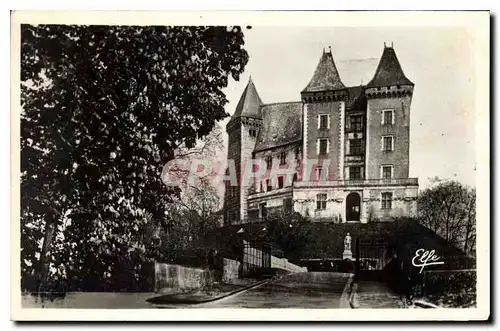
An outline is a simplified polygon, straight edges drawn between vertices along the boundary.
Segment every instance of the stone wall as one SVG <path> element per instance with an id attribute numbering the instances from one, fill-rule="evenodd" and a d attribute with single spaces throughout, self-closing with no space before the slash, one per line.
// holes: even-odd
<path id="1" fill-rule="evenodd" d="M 154 274 L 154 278 L 155 282 L 154 289 L 155 292 L 174 292 L 196 290 L 201 288 L 215 281 L 208 269 L 187 267 L 179 265 L 162 263 L 155 263 Z M 240 262 L 231 259 L 223 258 L 223 273 L 222 278 L 223 282 L 230 283 L 239 277 Z"/>
<path id="2" fill-rule="evenodd" d="M 287 259 L 283 258 L 279 258 L 272 256 L 271 257 L 271 268 L 286 271 L 293 273 L 303 272 L 307 272 L 307 268 L 305 267 L 298 266 L 289 262 L 288 261 Z"/>
<path id="3" fill-rule="evenodd" d="M 344 214 L 343 203 L 342 203 L 345 198 L 345 192 L 341 189 L 329 187 L 309 187 L 302 189 L 294 188 L 293 195 L 294 211 L 299 213 L 303 216 L 312 218 L 313 219 L 318 219 L 329 218 L 338 222 L 342 219 Z M 317 210 L 317 201 L 316 203 L 317 194 L 321 194 L 326 192 L 327 196 L 327 205 L 325 210 Z"/>
<path id="4" fill-rule="evenodd" d="M 236 169 L 241 158 L 241 131 L 240 124 L 239 120 L 228 126 L 227 130 L 229 143 L 228 144 L 228 151 L 227 155 L 228 163 L 229 168 L 229 162 L 234 161 L 234 165 Z M 231 184 L 228 180 L 225 184 L 224 205 L 224 223 L 229 224 L 234 221 L 234 213 L 240 214 L 240 190 L 234 190 L 234 192 L 230 189 L 232 188 Z"/>
<path id="5" fill-rule="evenodd" d="M 344 130 L 344 102 L 324 102 L 322 103 L 316 103 L 306 104 L 304 114 L 305 118 L 304 120 L 306 133 L 303 135 L 307 139 L 304 143 L 304 154 L 309 160 L 314 159 L 329 159 L 328 174 L 328 180 L 337 180 L 343 178 L 343 155 L 344 151 L 343 147 L 344 135 L 343 128 Z M 318 155 L 317 142 L 319 138 L 324 138 L 328 139 L 328 153 L 325 155 Z M 329 114 L 329 128 L 325 130 L 318 129 L 318 115 Z"/>
<path id="6" fill-rule="evenodd" d="M 248 207 L 247 203 L 249 192 L 253 185 L 252 179 L 246 182 L 242 180 L 245 169 L 247 169 L 247 163 L 251 162 L 252 158 L 252 153 L 254 149 L 261 124 L 261 120 L 250 118 L 241 118 L 241 131 L 240 135 L 241 143 L 241 154 L 239 162 L 240 162 L 241 168 L 240 176 L 237 177 L 240 184 L 240 217 L 239 222 L 244 221 L 247 217 L 247 211 Z M 250 129 L 256 130 L 257 134 L 256 136 L 251 136 L 249 132 Z"/>
<path id="7" fill-rule="evenodd" d="M 393 165 L 393 178 L 409 178 L 409 153 L 410 143 L 409 139 L 410 127 L 410 114 L 411 96 L 405 96 L 397 98 L 390 98 L 372 99 L 368 100 L 367 119 L 366 164 L 366 179 L 373 179 L 381 178 L 380 171 L 381 165 Z M 394 109 L 394 125 L 382 125 L 382 111 L 385 109 Z M 382 151 L 382 135 L 392 135 L 394 140 L 394 151 Z"/>
<path id="8" fill-rule="evenodd" d="M 366 189 L 364 191 L 364 195 L 362 198 L 362 218 L 365 222 L 374 221 L 384 221 L 396 217 L 412 217 L 416 216 L 417 210 L 417 206 L 418 186 L 404 186 L 398 187 L 391 186 L 389 187 L 381 187 Z M 381 209 L 381 196 L 382 192 L 393 192 L 392 209 Z"/>
<path id="9" fill-rule="evenodd" d="M 213 283 L 215 280 L 208 269 L 187 267 L 179 265 L 162 263 L 155 263 L 154 270 L 154 291 L 166 293 L 171 292 L 177 292 L 190 291 L 200 289 L 209 284 Z M 230 259 L 223 258 L 223 268 L 222 281 L 225 283 L 234 283 L 239 278 L 241 262 Z M 271 267 L 280 270 L 291 272 L 303 272 L 308 270 L 291 263 L 286 259 L 281 259 L 271 255 Z"/>
<path id="10" fill-rule="evenodd" d="M 239 261 L 231 260 L 232 259 L 223 258 L 224 269 L 223 270 L 223 282 L 228 283 L 230 283 L 235 280 L 239 278 L 239 272 L 241 264 Z"/>
<path id="11" fill-rule="evenodd" d="M 209 271 L 206 269 L 186 267 L 180 265 L 161 263 L 155 263 L 155 292 L 187 291 L 199 289 L 212 282 Z"/>
<path id="12" fill-rule="evenodd" d="M 361 197 L 360 222 L 365 223 L 372 221 L 380 221 L 387 220 L 394 217 L 411 217 L 416 215 L 417 207 L 418 186 L 402 186 L 383 186 L 369 187 L 365 186 L 353 187 L 316 187 L 294 188 L 293 193 L 293 197 L 294 211 L 299 213 L 303 216 L 311 218 L 314 221 L 324 221 L 337 223 L 346 222 L 346 198 L 349 193 L 354 192 L 358 193 Z M 381 195 L 384 191 L 393 193 L 392 208 L 385 210 L 381 208 Z M 317 210 L 317 194 L 323 194 L 327 194 L 326 209 L 321 210 Z"/>

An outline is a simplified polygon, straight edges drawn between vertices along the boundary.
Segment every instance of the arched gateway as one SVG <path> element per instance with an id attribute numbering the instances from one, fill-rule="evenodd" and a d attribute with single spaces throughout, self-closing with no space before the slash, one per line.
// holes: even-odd
<path id="1" fill-rule="evenodd" d="M 351 222 L 356 221 L 354 222 L 359 222 L 360 220 L 361 203 L 361 199 L 360 195 L 356 192 L 352 192 L 347 195 L 346 202 L 346 221 Z"/>

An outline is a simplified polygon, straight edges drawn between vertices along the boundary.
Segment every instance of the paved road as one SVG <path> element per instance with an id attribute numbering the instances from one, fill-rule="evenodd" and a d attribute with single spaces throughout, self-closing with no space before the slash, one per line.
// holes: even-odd
<path id="1" fill-rule="evenodd" d="M 357 291 L 355 297 L 355 302 L 359 308 L 402 308 L 402 302 L 400 296 L 396 294 L 385 284 L 381 282 L 371 281 L 360 281 L 357 287 Z"/>
<path id="2" fill-rule="evenodd" d="M 345 306 L 347 297 L 341 298 L 350 274 L 339 274 L 322 272 L 303 273 L 291 274 L 256 288 L 210 303 L 195 305 L 172 305 L 164 308 L 341 308 L 341 300 Z M 47 302 L 43 305 L 32 296 L 22 296 L 22 306 L 26 308 L 63 308 L 84 309 L 88 308 L 99 309 L 107 308 L 112 309 L 160 308 L 145 301 L 156 293 L 93 293 L 81 292 L 83 293 L 68 293 L 65 298 Z"/>
<path id="3" fill-rule="evenodd" d="M 323 272 L 310 272 L 308 273 L 300 273 L 288 275 L 280 279 L 268 283 L 264 285 L 218 301 L 197 306 L 197 308 L 340 308 L 342 295 L 350 274 L 342 274 Z"/>
<path id="4" fill-rule="evenodd" d="M 53 301 L 46 301 L 42 304 L 38 298 L 27 295 L 22 295 L 21 303 L 23 308 L 59 308 L 82 309 L 134 309 L 138 308 L 147 309 L 155 308 L 145 300 L 158 294 L 152 293 L 114 293 L 92 292 L 71 292 L 73 293 L 68 293 L 64 299 L 58 298 Z"/>

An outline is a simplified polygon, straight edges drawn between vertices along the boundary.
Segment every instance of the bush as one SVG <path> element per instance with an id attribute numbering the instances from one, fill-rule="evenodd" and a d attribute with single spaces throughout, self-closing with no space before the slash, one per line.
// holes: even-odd
<path id="1" fill-rule="evenodd" d="M 457 293 L 461 293 L 464 288 L 468 292 L 475 292 L 476 288 L 476 270 L 444 270 L 442 271 L 428 271 L 424 273 L 424 294 L 438 294 L 448 292 Z"/>

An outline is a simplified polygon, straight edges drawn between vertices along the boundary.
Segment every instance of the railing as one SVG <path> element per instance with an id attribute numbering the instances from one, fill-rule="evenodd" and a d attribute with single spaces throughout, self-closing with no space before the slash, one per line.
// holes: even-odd
<path id="1" fill-rule="evenodd" d="M 292 186 L 286 186 L 282 188 L 275 188 L 271 190 L 263 192 L 251 191 L 250 189 L 249 194 L 249 198 L 256 198 L 277 194 L 275 195 L 282 194 L 292 191 Z"/>
<path id="2" fill-rule="evenodd" d="M 356 179 L 344 180 L 320 181 L 313 179 L 306 181 L 297 181 L 293 183 L 293 186 L 289 186 L 264 192 L 257 192 L 253 190 L 249 190 L 249 198 L 253 199 L 273 195 L 285 194 L 291 192 L 293 187 L 319 187 L 342 186 L 346 187 L 361 186 L 393 186 L 408 185 L 413 186 L 418 185 L 418 178 L 392 178 L 390 179 Z"/>
<path id="3" fill-rule="evenodd" d="M 418 178 L 392 178 L 390 179 L 364 179 L 354 180 L 356 179 L 348 180 L 320 181 L 303 181 L 295 182 L 293 187 L 310 187 L 312 186 L 317 187 L 340 186 L 372 186 L 411 185 L 418 185 Z"/>

